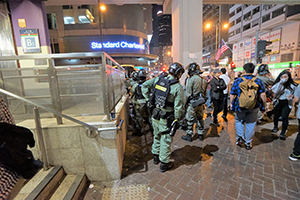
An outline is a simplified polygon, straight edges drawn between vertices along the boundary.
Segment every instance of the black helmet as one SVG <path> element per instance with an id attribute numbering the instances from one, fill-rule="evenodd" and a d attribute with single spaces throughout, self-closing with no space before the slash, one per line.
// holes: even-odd
<path id="1" fill-rule="evenodd" d="M 258 74 L 262 75 L 270 73 L 269 70 L 268 65 L 266 64 L 261 64 L 258 68 L 258 72 L 257 70 Z"/>
<path id="2" fill-rule="evenodd" d="M 188 68 L 188 75 L 191 76 L 195 74 L 202 74 L 203 72 L 200 68 L 200 66 L 196 63 L 190 63 L 187 68 Z"/>
<path id="3" fill-rule="evenodd" d="M 145 82 L 147 78 L 147 74 L 148 75 L 146 71 L 145 70 L 141 70 L 137 72 L 137 77 L 140 83 Z"/>
<path id="4" fill-rule="evenodd" d="M 168 71 L 169 71 L 169 73 L 173 75 L 178 79 L 179 79 L 184 72 L 185 71 L 182 64 L 178 62 L 174 62 L 176 63 L 171 64 Z"/>
<path id="5" fill-rule="evenodd" d="M 138 75 L 137 71 L 133 71 L 131 74 L 132 79 L 135 81 L 139 80 L 138 79 Z"/>

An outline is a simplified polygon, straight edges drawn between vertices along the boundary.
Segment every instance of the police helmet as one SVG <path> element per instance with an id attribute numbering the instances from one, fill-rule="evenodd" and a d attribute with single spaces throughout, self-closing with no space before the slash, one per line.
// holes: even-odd
<path id="1" fill-rule="evenodd" d="M 135 81 L 139 80 L 138 79 L 138 75 L 137 71 L 133 71 L 131 75 L 132 79 Z"/>
<path id="2" fill-rule="evenodd" d="M 171 64 L 168 71 L 170 72 L 168 73 L 174 75 L 178 80 L 184 72 L 185 71 L 182 64 L 178 62 L 174 62 L 176 63 Z"/>
<path id="3" fill-rule="evenodd" d="M 269 70 L 268 65 L 266 64 L 261 64 L 259 67 L 257 73 L 258 71 L 258 74 L 262 75 L 270 73 Z"/>
<path id="4" fill-rule="evenodd" d="M 190 63 L 187 68 L 188 68 L 188 75 L 191 76 L 197 74 L 202 74 L 203 72 L 200 68 L 200 66 L 196 63 Z"/>
<path id="5" fill-rule="evenodd" d="M 141 70 L 137 72 L 137 75 L 139 82 L 143 82 L 146 81 L 148 73 L 147 75 L 147 72 L 145 70 Z"/>

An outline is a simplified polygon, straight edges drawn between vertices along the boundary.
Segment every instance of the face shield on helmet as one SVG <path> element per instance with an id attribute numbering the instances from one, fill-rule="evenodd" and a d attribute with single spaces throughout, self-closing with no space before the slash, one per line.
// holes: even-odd
<path id="1" fill-rule="evenodd" d="M 132 72 L 132 76 L 131 76 L 134 81 L 138 81 L 138 75 L 137 71 L 133 71 L 135 72 Z"/>
<path id="2" fill-rule="evenodd" d="M 141 70 L 137 73 L 138 75 L 138 79 L 139 83 L 142 83 L 146 81 L 147 77 L 147 72 L 145 70 Z"/>

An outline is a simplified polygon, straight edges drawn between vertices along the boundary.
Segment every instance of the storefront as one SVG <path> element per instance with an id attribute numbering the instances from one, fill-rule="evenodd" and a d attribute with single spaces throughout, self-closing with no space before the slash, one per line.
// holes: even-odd
<path id="1" fill-rule="evenodd" d="M 293 62 L 288 62 L 278 63 L 268 64 L 269 68 L 270 71 L 274 78 L 276 78 L 279 74 L 281 72 L 286 69 L 291 68 L 291 70 L 292 78 L 297 79 L 299 79 L 300 73 L 300 61 L 291 61 Z M 238 72 L 243 72 L 243 67 L 239 67 L 234 70 L 237 76 Z M 258 64 L 257 67 L 259 66 Z"/>

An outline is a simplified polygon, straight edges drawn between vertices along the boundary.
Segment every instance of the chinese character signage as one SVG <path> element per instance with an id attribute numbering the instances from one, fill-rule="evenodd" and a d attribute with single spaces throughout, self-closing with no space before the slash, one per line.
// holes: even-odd
<path id="1" fill-rule="evenodd" d="M 36 29 L 22 29 L 20 30 L 21 40 L 22 48 L 24 53 L 33 53 L 40 52 L 40 45 L 39 41 L 38 30 Z"/>
<path id="2" fill-rule="evenodd" d="M 272 50 L 271 54 L 276 54 L 280 52 L 281 35 L 281 29 L 277 29 L 279 30 L 272 31 L 270 34 L 270 41 L 272 41 L 272 43 L 268 49 Z"/>

